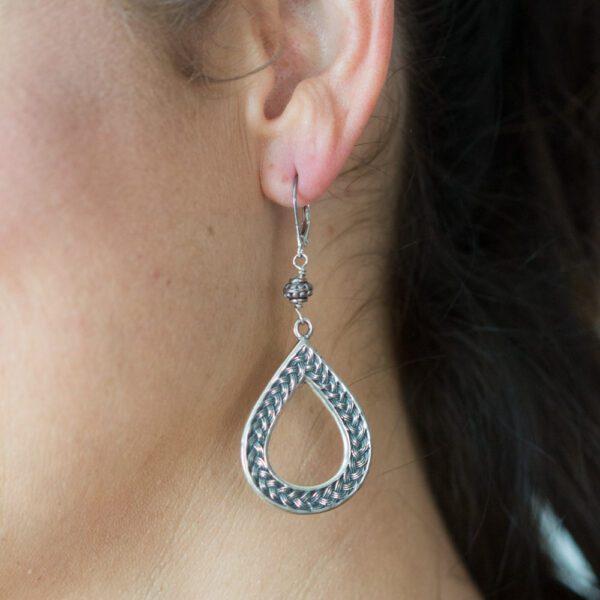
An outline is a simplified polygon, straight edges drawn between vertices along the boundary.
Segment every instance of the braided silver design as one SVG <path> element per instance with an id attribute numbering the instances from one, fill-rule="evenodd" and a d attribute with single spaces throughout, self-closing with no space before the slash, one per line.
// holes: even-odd
<path id="1" fill-rule="evenodd" d="M 280 367 L 259 398 L 246 424 L 242 438 L 242 460 L 246 477 L 258 494 L 267 501 L 283 509 L 300 514 L 309 514 L 327 511 L 338 506 L 353 495 L 361 486 L 369 469 L 371 454 L 370 432 L 361 408 L 344 384 L 303 337 Z M 268 441 L 275 422 L 283 407 L 293 394 L 295 389 L 304 382 L 308 383 L 332 414 L 341 432 L 344 445 L 344 459 L 338 472 L 326 482 L 313 486 L 301 486 L 290 483 L 279 477 L 269 465 L 268 454 Z"/>

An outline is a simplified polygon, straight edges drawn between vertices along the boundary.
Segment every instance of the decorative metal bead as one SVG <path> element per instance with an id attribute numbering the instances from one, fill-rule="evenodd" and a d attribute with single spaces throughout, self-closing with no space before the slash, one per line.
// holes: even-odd
<path id="1" fill-rule="evenodd" d="M 288 300 L 298 308 L 300 308 L 308 299 L 312 295 L 313 289 L 312 284 L 302 277 L 293 277 L 284 287 L 283 294 Z"/>

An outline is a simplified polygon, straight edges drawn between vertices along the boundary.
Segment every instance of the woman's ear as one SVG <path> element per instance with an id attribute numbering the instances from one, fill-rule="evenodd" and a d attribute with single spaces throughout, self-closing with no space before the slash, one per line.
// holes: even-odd
<path id="1" fill-rule="evenodd" d="M 257 38 L 263 45 L 263 55 L 268 58 L 266 39 L 271 38 L 269 48 L 272 53 L 272 36 L 277 36 L 277 58 L 267 67 L 254 75 L 255 81 L 246 90 L 244 98 L 249 134 L 258 137 L 260 152 L 260 177 L 263 193 L 272 200 L 285 205 L 291 204 L 291 190 L 294 177 L 298 172 L 298 200 L 300 205 L 311 203 L 324 193 L 341 171 L 357 140 L 367 123 L 381 92 L 389 66 L 393 36 L 393 0 L 272 0 L 262 4 L 261 13 L 268 11 L 269 36 L 263 31 Z"/>

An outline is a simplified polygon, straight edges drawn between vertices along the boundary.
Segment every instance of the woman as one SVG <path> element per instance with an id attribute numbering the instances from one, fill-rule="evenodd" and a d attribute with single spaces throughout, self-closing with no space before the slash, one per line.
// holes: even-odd
<path id="1" fill-rule="evenodd" d="M 0 597 L 9 599 L 102 598 L 596 598 L 600 559 L 600 425 L 597 320 L 600 7 L 591 0 L 545 1 L 391 0 L 156 0 L 70 1 L 2 0 L 0 4 L 0 261 L 2 422 Z M 315 293 L 301 308 L 301 342 L 312 320 L 312 342 L 361 405 L 373 445 L 369 471 L 356 494 L 334 510 L 301 517 L 261 501 L 244 479 L 239 440 L 253 405 L 293 344 L 294 309 L 281 296 L 281 286 L 297 272 L 290 264 L 297 242 L 292 207 L 295 178 L 300 235 L 302 206 L 312 207 L 306 276 Z M 314 485 L 334 474 L 344 451 L 330 412 L 302 385 L 273 432 L 269 460 L 287 480 Z"/>

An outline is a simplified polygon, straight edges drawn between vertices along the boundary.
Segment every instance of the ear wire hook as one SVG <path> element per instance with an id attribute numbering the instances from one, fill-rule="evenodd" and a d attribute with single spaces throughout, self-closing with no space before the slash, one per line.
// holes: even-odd
<path id="1" fill-rule="evenodd" d="M 308 205 L 304 206 L 302 210 L 302 223 L 300 223 L 297 204 L 298 173 L 297 172 L 294 178 L 292 193 L 293 199 L 294 219 L 295 223 L 298 249 L 298 254 L 302 256 L 304 247 L 308 244 L 308 239 L 310 227 L 310 206 Z"/>

